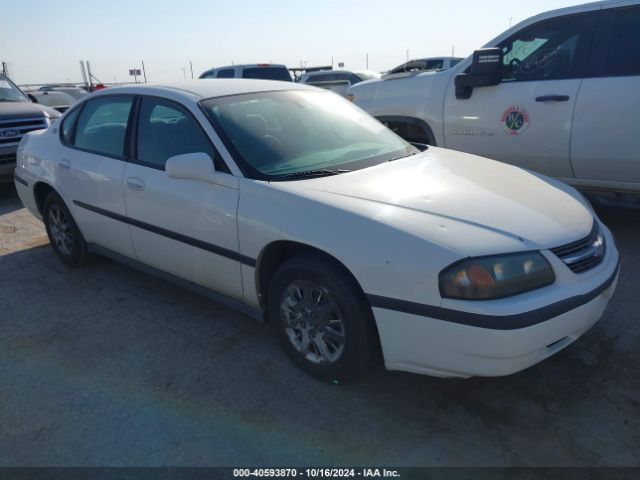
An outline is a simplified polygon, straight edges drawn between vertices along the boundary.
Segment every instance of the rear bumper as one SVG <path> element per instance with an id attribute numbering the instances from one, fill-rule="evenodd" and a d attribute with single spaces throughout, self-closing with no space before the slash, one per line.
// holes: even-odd
<path id="1" fill-rule="evenodd" d="M 580 337 L 600 319 L 616 287 L 619 267 L 617 263 L 606 279 L 598 288 L 584 294 L 582 304 L 524 328 L 501 329 L 473 326 L 468 323 L 458 323 L 416 314 L 391 310 L 374 306 L 374 313 L 380 336 L 386 367 L 391 370 L 399 370 L 445 377 L 498 376 L 512 374 L 527 368 L 554 354 Z"/>

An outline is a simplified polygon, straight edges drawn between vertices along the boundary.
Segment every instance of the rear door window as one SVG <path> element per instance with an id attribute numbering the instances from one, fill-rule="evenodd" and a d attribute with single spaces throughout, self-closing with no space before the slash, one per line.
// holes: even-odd
<path id="1" fill-rule="evenodd" d="M 67 114 L 62 123 L 61 130 L 61 134 L 64 144 L 71 144 L 73 141 L 73 135 L 76 122 L 80 112 L 82 108 L 76 108 Z"/>
<path id="2" fill-rule="evenodd" d="M 124 158 L 126 133 L 133 100 L 132 96 L 109 95 L 87 101 L 79 116 L 74 138 L 72 143 L 75 147 L 95 153 L 111 157 Z"/>
<path id="3" fill-rule="evenodd" d="M 640 6 L 616 9 L 611 30 L 611 35 L 609 39 L 604 68 L 604 74 L 608 76 L 617 76 L 640 75 Z"/>

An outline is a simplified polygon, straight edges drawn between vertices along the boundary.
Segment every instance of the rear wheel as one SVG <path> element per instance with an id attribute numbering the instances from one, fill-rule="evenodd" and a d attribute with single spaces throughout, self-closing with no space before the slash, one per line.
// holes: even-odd
<path id="1" fill-rule="evenodd" d="M 43 208 L 43 217 L 48 237 L 52 247 L 57 256 L 67 265 L 73 267 L 79 266 L 87 262 L 88 256 L 88 252 L 86 243 L 72 216 L 61 197 L 56 192 L 51 192 L 46 196 Z"/>
<path id="2" fill-rule="evenodd" d="M 377 349 L 377 340 L 371 311 L 362 293 L 351 277 L 338 266 L 318 255 L 304 255 L 288 260 L 278 269 L 271 283 L 269 294 L 269 317 L 277 332 L 280 342 L 288 356 L 304 371 L 324 380 L 350 380 L 364 376 L 370 368 Z"/>

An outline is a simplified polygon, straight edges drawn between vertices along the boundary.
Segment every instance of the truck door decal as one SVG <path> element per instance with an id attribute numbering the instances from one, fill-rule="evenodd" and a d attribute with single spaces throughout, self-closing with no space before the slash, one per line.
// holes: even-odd
<path id="1" fill-rule="evenodd" d="M 529 115 L 526 109 L 520 106 L 514 105 L 507 108 L 501 117 L 501 122 L 505 131 L 510 135 L 516 136 L 522 134 L 527 129 L 529 122 Z"/>

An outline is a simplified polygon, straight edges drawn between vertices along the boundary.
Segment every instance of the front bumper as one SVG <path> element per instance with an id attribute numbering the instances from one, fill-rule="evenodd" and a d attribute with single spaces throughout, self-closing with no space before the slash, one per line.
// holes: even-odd
<path id="1" fill-rule="evenodd" d="M 487 305 L 483 314 L 431 307 L 425 309 L 413 304 L 395 306 L 370 298 L 379 333 L 386 367 L 391 370 L 399 370 L 445 377 L 500 376 L 515 373 L 535 364 L 554 354 L 580 337 L 600 319 L 616 287 L 620 261 L 612 238 L 608 231 L 609 249 L 602 264 L 587 277 L 578 277 L 568 270 L 558 277 L 575 277 L 558 289 L 562 291 L 583 286 L 584 290 L 575 292 L 568 298 L 559 298 L 550 303 L 543 293 L 528 295 L 530 301 L 538 297 L 537 308 L 505 315 L 504 310 L 518 302 L 501 301 L 494 303 L 494 311 Z"/>

